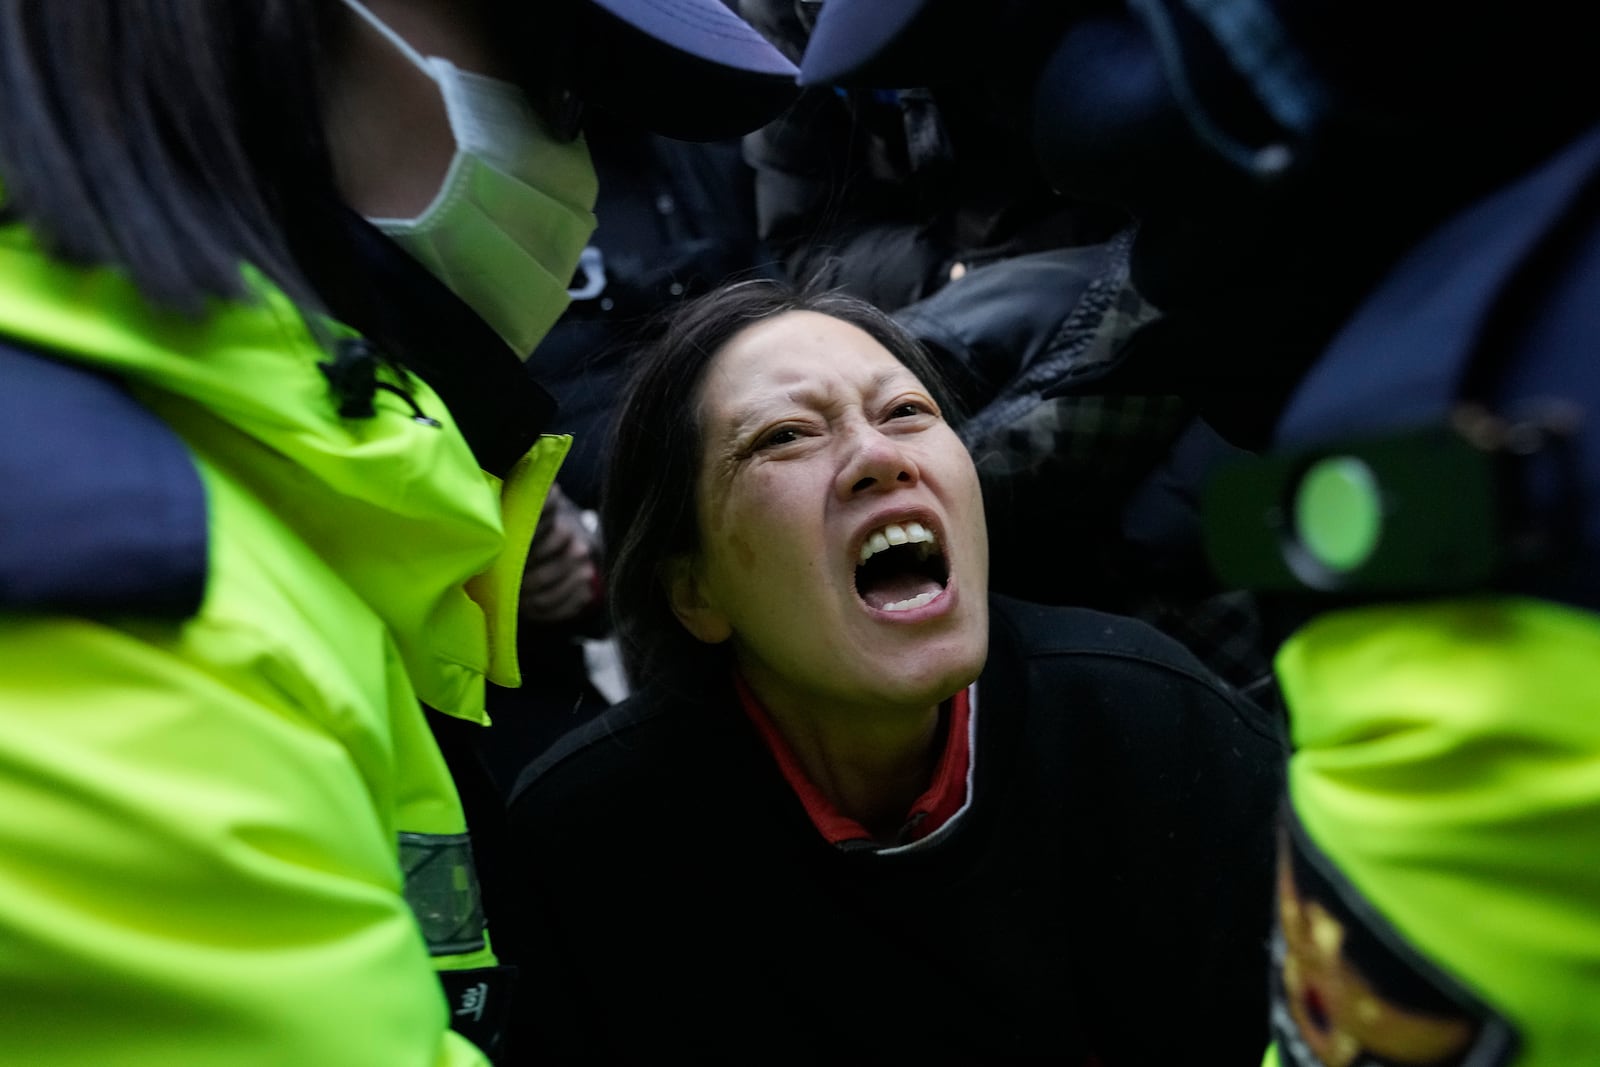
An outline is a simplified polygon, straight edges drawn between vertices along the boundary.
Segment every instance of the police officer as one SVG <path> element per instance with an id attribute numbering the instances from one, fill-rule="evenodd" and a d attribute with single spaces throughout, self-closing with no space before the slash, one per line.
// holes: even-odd
<path id="1" fill-rule="evenodd" d="M 0 2 L 0 689 L 0 1047 L 7 1062 L 35 1064 L 477 1064 L 494 1045 L 507 977 L 490 942 L 461 800 L 420 704 L 451 721 L 482 721 L 485 679 L 514 684 L 516 600 L 530 533 L 567 442 L 540 434 L 550 408 L 519 362 L 557 315 L 592 221 L 594 178 L 580 135 L 583 107 L 638 104 L 648 121 L 721 137 L 758 123 L 791 94 L 792 67 L 715 0 L 543 4 L 308 0 L 78 0 L 52 5 Z M 669 79 L 642 95 L 637 77 Z"/>

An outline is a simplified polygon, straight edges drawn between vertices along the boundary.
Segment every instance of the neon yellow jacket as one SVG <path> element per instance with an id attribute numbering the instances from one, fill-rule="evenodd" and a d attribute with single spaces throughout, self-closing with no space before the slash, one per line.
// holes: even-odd
<path id="1" fill-rule="evenodd" d="M 1280 651 L 1277 667 L 1293 717 L 1289 793 L 1297 835 L 1286 835 L 1287 854 L 1320 857 L 1326 878 L 1304 863 L 1297 879 L 1280 869 L 1280 938 L 1275 1023 L 1278 1041 L 1266 1064 L 1363 1062 L 1362 1052 L 1385 1057 L 1382 1062 L 1564 1067 L 1600 1060 L 1600 633 L 1600 619 L 1583 610 L 1529 598 L 1487 597 L 1351 609 L 1319 616 Z"/>
<path id="2" fill-rule="evenodd" d="M 459 717 L 482 720 L 484 677 L 515 685 L 514 599 L 530 533 L 567 441 L 545 439 L 501 484 L 481 472 L 438 398 L 418 381 L 406 385 L 441 428 L 416 422 L 402 399 L 380 391 L 374 419 L 339 419 L 318 362 L 327 358 L 287 299 L 263 283 L 259 304 L 217 306 L 200 322 L 152 311 L 118 273 L 66 267 L 43 256 L 24 230 L 0 229 L 0 334 L 117 375 L 188 444 L 207 492 L 210 557 L 203 607 L 183 623 L 0 613 L 0 1062 L 36 1067 L 125 1065 L 480 1064 L 473 1046 L 448 1030 L 448 1010 L 432 968 L 492 964 L 489 945 L 428 945 L 408 903 L 397 842 L 451 840 L 465 830 L 460 805 L 417 700 Z M 458 867 L 443 888 L 460 896 L 472 889 Z"/>

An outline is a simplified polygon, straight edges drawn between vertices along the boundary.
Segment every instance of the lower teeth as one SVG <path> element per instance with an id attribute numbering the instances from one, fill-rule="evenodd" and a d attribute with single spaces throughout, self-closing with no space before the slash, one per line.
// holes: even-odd
<path id="1" fill-rule="evenodd" d="M 922 606 L 930 602 L 937 595 L 937 591 L 928 591 L 903 601 L 885 605 L 882 610 L 893 612 L 908 611 Z"/>

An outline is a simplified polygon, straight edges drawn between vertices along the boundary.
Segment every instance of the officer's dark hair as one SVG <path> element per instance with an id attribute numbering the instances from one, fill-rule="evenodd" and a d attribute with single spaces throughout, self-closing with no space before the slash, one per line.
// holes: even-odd
<path id="1" fill-rule="evenodd" d="M 638 352 L 617 413 L 601 510 L 603 540 L 608 549 L 607 586 L 614 627 L 630 682 L 636 687 L 652 686 L 690 697 L 702 693 L 706 685 L 727 678 L 727 645 L 706 645 L 689 634 L 671 611 L 665 583 L 668 562 L 698 549 L 696 491 L 703 442 L 700 415 L 700 387 L 712 358 L 738 333 L 752 325 L 790 311 L 812 311 L 857 326 L 880 343 L 923 383 L 949 418 L 955 404 L 930 357 L 915 338 L 879 308 L 848 294 L 764 279 L 735 282 L 681 305 L 655 324 Z"/>
<path id="2" fill-rule="evenodd" d="M 53 254 L 74 264 L 118 266 L 155 304 L 197 315 L 208 298 L 244 296 L 240 265 L 250 263 L 304 308 L 320 303 L 303 264 L 326 259 L 313 253 L 335 193 L 319 107 L 319 64 L 340 24 L 322 0 L 0 0 L 0 213 L 30 226 Z"/>

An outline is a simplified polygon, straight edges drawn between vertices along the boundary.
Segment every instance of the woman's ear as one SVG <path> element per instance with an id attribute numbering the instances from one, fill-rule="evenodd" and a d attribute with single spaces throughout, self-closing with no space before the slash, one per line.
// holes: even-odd
<path id="1" fill-rule="evenodd" d="M 691 554 L 671 557 L 666 563 L 663 576 L 669 602 L 675 615 L 683 626 L 697 639 L 708 644 L 716 644 L 727 640 L 731 635 L 731 627 L 726 617 L 707 600 L 701 585 L 695 559 Z"/>

